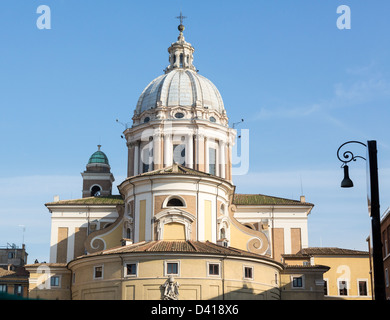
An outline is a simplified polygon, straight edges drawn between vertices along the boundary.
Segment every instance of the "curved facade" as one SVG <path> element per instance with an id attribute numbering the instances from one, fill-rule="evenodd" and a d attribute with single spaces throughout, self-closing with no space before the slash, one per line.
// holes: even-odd
<path id="1" fill-rule="evenodd" d="M 99 299 L 128 300 L 164 300 L 166 292 L 165 287 L 167 281 L 171 276 L 174 283 L 178 285 L 177 294 L 171 296 L 179 300 L 204 300 L 243 299 L 276 300 L 280 299 L 280 272 L 284 269 L 281 264 L 266 258 L 240 250 L 225 248 L 209 242 L 183 241 L 153 241 L 129 245 L 80 258 L 69 263 L 68 267 L 74 275 L 72 287 L 72 299 L 77 300 Z"/>

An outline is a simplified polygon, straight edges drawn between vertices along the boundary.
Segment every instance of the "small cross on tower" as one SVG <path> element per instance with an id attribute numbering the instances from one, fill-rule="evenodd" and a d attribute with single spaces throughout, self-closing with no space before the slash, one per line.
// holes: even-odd
<path id="1" fill-rule="evenodd" d="M 183 20 L 188 17 L 182 15 L 182 12 L 180 12 L 180 16 L 179 16 L 175 18 L 180 19 L 180 25 L 183 25 Z"/>

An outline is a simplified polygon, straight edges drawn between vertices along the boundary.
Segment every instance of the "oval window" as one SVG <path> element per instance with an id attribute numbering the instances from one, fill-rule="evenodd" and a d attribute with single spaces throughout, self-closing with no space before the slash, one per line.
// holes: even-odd
<path id="1" fill-rule="evenodd" d="M 216 122 L 216 118 L 214 117 L 210 117 L 210 121 L 214 123 Z"/>
<path id="2" fill-rule="evenodd" d="M 179 112 L 175 114 L 175 118 L 180 119 L 184 117 L 184 114 L 180 112 Z"/>
<path id="3" fill-rule="evenodd" d="M 149 116 L 148 118 L 147 116 L 144 120 L 144 123 L 148 123 L 150 120 Z"/>

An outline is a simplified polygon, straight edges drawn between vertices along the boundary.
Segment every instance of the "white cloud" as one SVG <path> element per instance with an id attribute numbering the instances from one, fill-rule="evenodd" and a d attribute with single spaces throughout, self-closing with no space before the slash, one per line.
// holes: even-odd
<path id="1" fill-rule="evenodd" d="M 347 81 L 335 83 L 333 89 L 333 96 L 324 99 L 305 106 L 274 106 L 267 108 L 261 108 L 255 117 L 255 120 L 267 120 L 273 118 L 291 118 L 306 117 L 314 115 L 319 116 L 337 126 L 345 126 L 345 124 L 330 116 L 328 111 L 337 108 L 344 108 L 358 105 L 364 103 L 370 102 L 385 98 L 390 98 L 390 82 L 379 73 L 374 70 L 375 64 L 371 63 L 370 65 L 366 66 L 347 69 L 346 73 L 354 76 L 352 83 Z M 356 79 L 359 75 L 362 79 Z"/>

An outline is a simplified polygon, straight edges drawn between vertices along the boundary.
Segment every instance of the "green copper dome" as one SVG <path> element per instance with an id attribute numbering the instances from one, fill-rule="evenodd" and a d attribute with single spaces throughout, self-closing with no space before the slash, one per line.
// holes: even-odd
<path id="1" fill-rule="evenodd" d="M 98 148 L 98 152 L 97 150 L 90 158 L 88 162 L 88 164 L 94 164 L 98 163 L 101 164 L 105 164 L 109 165 L 109 162 L 107 157 L 100 149 L 101 146 L 99 144 Z"/>

